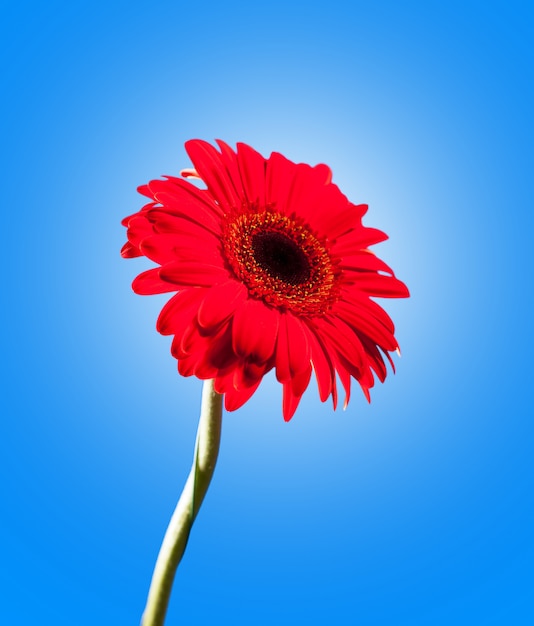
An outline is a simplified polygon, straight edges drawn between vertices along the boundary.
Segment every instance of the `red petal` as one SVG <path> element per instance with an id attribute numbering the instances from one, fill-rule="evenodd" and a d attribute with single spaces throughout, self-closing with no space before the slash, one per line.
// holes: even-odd
<path id="1" fill-rule="evenodd" d="M 308 361 L 306 367 L 303 371 L 298 374 L 294 376 L 291 382 L 291 388 L 294 395 L 301 397 L 307 388 L 309 384 L 311 377 L 312 371 L 312 367 L 311 362 Z"/>
<path id="2" fill-rule="evenodd" d="M 218 393 L 223 394 L 227 392 L 228 390 L 233 389 L 233 369 L 231 372 L 224 374 L 219 375 L 214 381 L 214 390 Z"/>
<path id="3" fill-rule="evenodd" d="M 403 297 L 409 297 L 409 292 L 405 284 L 396 278 L 373 273 L 365 272 L 361 273 L 351 272 L 350 275 L 351 284 L 357 289 L 372 296 L 396 298 Z"/>
<path id="4" fill-rule="evenodd" d="M 249 146 L 243 143 L 237 143 L 237 156 L 241 178 L 249 203 L 257 203 L 258 206 L 264 206 L 265 202 L 265 191 L 266 161 L 261 155 Z"/>
<path id="5" fill-rule="evenodd" d="M 318 337 L 315 330 L 311 325 L 303 325 L 307 332 L 307 336 L 310 349 L 310 358 L 315 372 L 318 385 L 319 395 L 322 402 L 326 401 L 332 391 L 333 383 L 335 380 L 335 371 L 329 356 L 322 343 Z"/>
<path id="6" fill-rule="evenodd" d="M 321 200 L 328 191 L 329 187 L 325 186 L 323 183 L 325 173 L 324 170 L 313 168 L 306 164 L 298 164 L 295 169 L 295 173 L 292 179 L 287 198 L 287 213 L 295 212 L 300 213 L 306 216 L 307 221 L 313 224 L 313 216 L 316 210 L 320 211 L 324 210 L 324 205 Z"/>
<path id="7" fill-rule="evenodd" d="M 212 226 L 219 223 L 218 219 L 214 220 L 209 228 L 199 218 L 199 214 L 198 210 L 193 217 L 183 211 L 178 214 L 171 208 L 162 207 L 149 210 L 146 214 L 148 219 L 151 223 L 155 233 L 160 233 L 189 234 L 190 236 L 199 238 L 214 245 L 221 241 L 220 228 L 218 234 Z"/>
<path id="8" fill-rule="evenodd" d="M 346 396 L 344 404 L 345 409 L 350 398 L 350 376 L 354 377 L 360 385 L 369 403 L 370 401 L 369 388 L 374 387 L 374 378 L 371 370 L 367 362 L 362 369 L 358 368 L 341 353 L 336 353 L 335 366 L 345 390 Z"/>
<path id="9" fill-rule="evenodd" d="M 301 321 L 296 318 L 288 311 L 280 315 L 279 329 L 276 350 L 276 376 L 279 382 L 286 382 L 306 369 L 309 363 L 309 348 L 306 336 Z"/>
<path id="10" fill-rule="evenodd" d="M 156 204 L 154 201 L 145 205 L 137 212 L 124 218 L 121 222 L 121 225 L 128 227 L 130 222 L 133 218 L 142 217 L 146 214 L 146 212 L 155 206 Z"/>
<path id="11" fill-rule="evenodd" d="M 232 179 L 222 161 L 221 155 L 213 146 L 206 142 L 201 140 L 191 140 L 185 143 L 186 150 L 200 176 L 206 184 L 214 198 L 224 207 L 228 208 L 241 206 L 241 199 L 235 188 Z"/>
<path id="12" fill-rule="evenodd" d="M 239 408 L 249 400 L 260 384 L 262 379 L 259 379 L 255 384 L 245 389 L 239 390 L 232 388 L 227 390 L 224 394 L 224 403 L 226 411 L 233 411 Z"/>
<path id="13" fill-rule="evenodd" d="M 318 164 L 312 168 L 314 173 L 314 178 L 317 185 L 327 185 L 331 183 L 332 179 L 332 172 L 330 167 L 325 164 Z"/>
<path id="14" fill-rule="evenodd" d="M 179 242 L 178 235 L 165 234 L 163 235 L 152 235 L 142 240 L 139 247 L 141 253 L 151 260 L 161 265 L 176 260 L 176 257 L 174 251 Z"/>
<path id="15" fill-rule="evenodd" d="M 238 196 L 244 199 L 246 195 L 243 187 L 242 178 L 239 169 L 237 155 L 235 151 L 227 144 L 220 140 L 215 140 L 221 151 L 220 159 L 222 163 L 231 179 Z"/>
<path id="16" fill-rule="evenodd" d="M 171 215 L 181 216 L 199 224 L 219 236 L 221 232 L 221 217 L 220 208 L 215 204 L 208 191 L 198 189 L 186 181 L 179 180 L 175 183 L 171 183 L 167 180 L 154 180 L 149 183 L 158 202 L 161 206 L 156 206 L 153 210 L 160 210 Z"/>
<path id="17" fill-rule="evenodd" d="M 289 348 L 287 326 L 287 314 L 283 313 L 280 317 L 275 358 L 276 368 L 276 377 L 279 382 L 291 381 L 291 374 L 289 366 Z"/>
<path id="18" fill-rule="evenodd" d="M 353 254 L 372 245 L 382 242 L 388 239 L 388 235 L 378 229 L 359 226 L 339 238 L 332 246 L 331 250 L 332 254 L 341 257 Z"/>
<path id="19" fill-rule="evenodd" d="M 135 278 L 132 284 L 132 288 L 134 292 L 140 295 L 151 295 L 176 291 L 176 286 L 161 280 L 159 273 L 160 267 L 151 269 L 140 274 Z"/>
<path id="20" fill-rule="evenodd" d="M 130 219 L 128 223 L 127 237 L 129 242 L 133 247 L 138 249 L 142 240 L 154 234 L 152 226 L 146 217 L 146 212 L 141 212 Z"/>
<path id="21" fill-rule="evenodd" d="M 371 397 L 369 391 L 369 389 L 364 385 L 360 383 L 361 388 L 369 404 L 371 401 Z"/>
<path id="22" fill-rule="evenodd" d="M 387 328 L 378 320 L 364 311 L 342 301 L 338 301 L 331 313 L 337 315 L 347 323 L 353 330 L 359 334 L 368 336 L 374 342 L 387 350 L 394 351 L 398 345 L 391 331 Z"/>
<path id="23" fill-rule="evenodd" d="M 359 339 L 351 328 L 346 325 L 342 320 L 332 317 L 315 319 L 315 322 L 319 332 L 323 338 L 327 339 L 338 354 L 343 355 L 351 365 L 359 370 L 363 370 L 365 366 L 365 351 Z"/>
<path id="24" fill-rule="evenodd" d="M 153 210 L 148 212 L 148 217 L 151 221 L 157 237 L 162 237 L 155 242 L 160 242 L 170 250 L 179 249 L 192 249 L 196 251 L 202 250 L 207 260 L 215 264 L 222 264 L 222 247 L 221 238 L 215 235 L 210 231 L 184 217 L 180 217 L 166 213 L 161 210 Z M 143 241 L 143 246 L 146 242 L 147 241 Z"/>
<path id="25" fill-rule="evenodd" d="M 347 407 L 350 399 L 351 391 L 351 377 L 349 372 L 339 363 L 336 366 L 339 377 L 345 392 L 345 398 L 343 406 L 344 411 Z"/>
<path id="26" fill-rule="evenodd" d="M 185 357 L 194 361 L 193 371 L 196 376 L 202 379 L 212 379 L 233 372 L 239 364 L 231 349 L 231 332 L 228 324 L 213 335 L 203 336 L 195 326 L 191 326 L 184 335 L 179 343 L 173 341 L 173 347 L 175 355 Z"/>
<path id="27" fill-rule="evenodd" d="M 176 359 L 188 359 L 188 368 L 192 368 L 193 373 L 202 378 L 213 378 L 230 374 L 238 365 L 238 360 L 233 353 L 231 345 L 231 325 L 222 326 L 214 335 L 204 336 L 194 322 L 186 325 L 183 332 L 175 336 L 172 343 L 171 352 Z"/>
<path id="28" fill-rule="evenodd" d="M 302 387 L 302 393 L 295 393 L 293 386 L 293 382 L 284 383 L 283 388 L 283 415 L 286 422 L 290 421 L 294 414 L 297 408 L 303 393 L 307 386 L 311 375 L 311 369 L 303 372 L 298 376 L 299 380 L 297 386 L 300 390 Z"/>
<path id="29" fill-rule="evenodd" d="M 212 265 L 190 262 L 170 263 L 160 269 L 160 277 L 164 280 L 179 286 L 209 287 L 228 280 L 229 274 L 224 268 Z"/>
<path id="30" fill-rule="evenodd" d="M 359 315 L 376 318 L 392 335 L 395 329 L 393 321 L 382 307 L 378 304 L 370 299 L 368 295 L 360 292 L 351 285 L 351 289 L 343 292 L 340 298 L 340 302 L 347 306 L 354 308 Z"/>
<path id="31" fill-rule="evenodd" d="M 221 373 L 234 368 L 237 364 L 238 360 L 232 350 L 231 331 L 231 324 L 227 324 L 219 335 L 214 339 L 210 341 L 209 348 L 204 359 Z"/>
<path id="32" fill-rule="evenodd" d="M 267 161 L 266 172 L 266 183 L 265 192 L 267 205 L 271 204 L 276 206 L 277 211 L 284 213 L 289 212 L 287 204 L 289 194 L 296 171 L 296 164 L 290 161 L 280 154 L 275 152 L 271 154 Z"/>
<path id="33" fill-rule="evenodd" d="M 374 376 L 370 366 L 368 354 L 365 351 L 365 361 L 363 367 L 360 368 L 350 361 L 343 355 L 339 353 L 337 354 L 338 362 L 336 368 L 340 365 L 363 386 L 370 388 L 374 386 Z"/>
<path id="34" fill-rule="evenodd" d="M 198 322 L 201 327 L 208 329 L 215 327 L 230 317 L 234 312 L 237 306 L 247 298 L 247 289 L 243 284 L 235 280 L 229 280 L 206 291 L 206 295 L 198 311 Z"/>
<path id="35" fill-rule="evenodd" d="M 331 184 L 320 189 L 309 206 L 310 222 L 320 235 L 326 237 L 331 241 L 360 225 L 361 217 L 361 212 L 356 205 L 352 205 L 336 185 Z"/>
<path id="36" fill-rule="evenodd" d="M 190 325 L 195 314 L 202 297 L 202 290 L 196 289 L 185 289 L 174 296 L 165 304 L 161 311 L 157 321 L 157 331 L 164 335 L 183 333 L 186 326 Z"/>
<path id="37" fill-rule="evenodd" d="M 192 373 L 198 378 L 203 380 L 212 379 L 216 377 L 218 373 L 218 369 L 211 364 L 205 359 L 206 353 L 205 351 L 197 351 L 186 356 L 184 360 L 187 361 L 187 369 L 192 368 Z"/>
<path id="38" fill-rule="evenodd" d="M 178 361 L 178 370 L 180 374 L 185 377 L 193 376 L 195 374 L 195 370 L 197 366 L 198 358 L 195 354 L 195 356 L 191 357 L 184 358 Z"/>
<path id="39" fill-rule="evenodd" d="M 321 164 L 313 168 L 306 164 L 295 164 L 278 153 L 273 153 L 267 161 L 265 171 L 265 202 L 276 206 L 277 211 L 287 214 L 298 213 L 304 215 L 311 221 L 314 211 L 323 211 L 325 207 L 323 194 L 330 194 L 331 169 Z M 337 195 L 341 194 L 336 186 Z"/>
<path id="40" fill-rule="evenodd" d="M 278 330 L 280 315 L 278 311 L 266 305 L 261 300 L 247 299 L 237 308 L 233 321 L 233 350 L 239 357 L 248 358 L 257 363 L 264 363 L 271 358 L 274 352 Z"/>
<path id="41" fill-rule="evenodd" d="M 173 196 L 166 192 L 157 193 L 159 200 L 168 214 L 185 218 L 203 227 L 220 238 L 222 231 L 220 221 L 212 212 L 207 210 L 202 205 L 191 202 L 185 202 L 178 200 Z"/>
<path id="42" fill-rule="evenodd" d="M 214 388 L 217 392 L 225 395 L 225 408 L 231 412 L 243 405 L 253 394 L 259 385 L 262 379 L 260 378 L 248 387 L 241 388 L 236 386 L 235 381 L 240 382 L 242 377 L 240 373 L 236 374 L 237 370 L 242 369 L 240 364 L 230 372 L 217 376 L 214 381 Z"/>
<path id="43" fill-rule="evenodd" d="M 171 176 L 166 176 L 164 181 L 159 180 L 151 181 L 149 184 L 152 190 L 164 191 L 166 190 L 181 202 L 203 206 L 205 209 L 219 217 L 223 215 L 222 208 L 218 205 L 208 189 L 202 189 L 186 180 L 185 179 Z M 165 186 L 158 185 L 158 183 L 162 184 Z"/>
<path id="44" fill-rule="evenodd" d="M 396 370 L 395 365 L 390 355 L 387 351 L 384 351 L 384 353 L 388 360 L 392 368 L 393 372 L 394 374 Z M 397 348 L 399 356 L 400 356 L 400 348 Z"/>
<path id="45" fill-rule="evenodd" d="M 366 351 L 369 364 L 375 372 L 381 382 L 384 382 L 387 375 L 387 370 L 382 356 L 376 344 L 367 337 L 361 337 L 362 344 L 363 344 Z"/>
<path id="46" fill-rule="evenodd" d="M 121 256 L 124 258 L 134 258 L 138 257 L 142 255 L 138 248 L 134 246 L 129 242 L 126 242 L 123 246 L 121 250 Z"/>
<path id="47" fill-rule="evenodd" d="M 289 366 L 292 377 L 300 373 L 308 367 L 309 363 L 309 348 L 306 335 L 303 328 L 303 322 L 288 312 L 287 315 L 287 326 L 289 349 Z"/>
<path id="48" fill-rule="evenodd" d="M 224 259 L 218 247 L 212 246 L 201 240 L 196 240 L 188 235 L 168 234 L 161 234 L 149 237 L 143 240 L 140 245 L 141 252 L 148 258 L 162 265 L 178 262 L 196 263 L 200 265 L 207 264 L 222 267 L 224 263 Z"/>
<path id="49" fill-rule="evenodd" d="M 337 384 L 336 379 L 334 375 L 334 377 L 332 383 L 332 401 L 334 412 L 337 408 L 338 399 Z"/>
<path id="50" fill-rule="evenodd" d="M 384 272 L 394 277 L 394 271 L 384 262 L 376 256 L 373 252 L 367 250 L 363 250 L 357 254 L 347 255 L 343 257 L 339 266 L 340 268 L 355 271 L 367 271 Z"/>
<path id="51" fill-rule="evenodd" d="M 256 385 L 271 368 L 264 363 L 262 364 L 253 363 L 245 360 L 240 363 L 234 370 L 233 387 L 237 390 L 244 390 Z"/>
<path id="52" fill-rule="evenodd" d="M 140 185 L 137 189 L 137 190 L 140 194 L 150 198 L 154 198 L 150 190 L 148 185 Z"/>

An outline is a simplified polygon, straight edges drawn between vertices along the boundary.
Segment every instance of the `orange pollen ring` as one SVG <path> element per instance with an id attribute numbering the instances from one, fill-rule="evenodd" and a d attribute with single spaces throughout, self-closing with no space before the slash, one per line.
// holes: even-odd
<path id="1" fill-rule="evenodd" d="M 267 304 L 302 315 L 321 315 L 327 312 L 338 298 L 340 272 L 331 259 L 326 246 L 311 231 L 309 227 L 294 216 L 290 217 L 266 209 L 261 212 L 247 211 L 228 216 L 223 236 L 225 256 L 236 277 L 246 285 L 252 297 L 264 300 Z"/>

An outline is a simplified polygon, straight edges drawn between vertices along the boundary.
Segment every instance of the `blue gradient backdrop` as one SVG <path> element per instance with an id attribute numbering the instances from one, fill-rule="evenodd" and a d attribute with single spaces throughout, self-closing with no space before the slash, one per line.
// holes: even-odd
<path id="1" fill-rule="evenodd" d="M 2 625 L 138 625 L 159 543 L 191 463 L 201 383 L 178 377 L 167 339 L 155 333 L 155 319 L 166 297 L 142 298 L 131 293 L 131 279 L 150 264 L 118 256 L 125 236 L 119 220 L 142 206 L 136 185 L 189 165 L 182 143 L 192 137 L 248 142 L 266 155 L 275 149 L 298 161 L 329 163 L 337 183 L 354 202 L 371 205 L 365 224 L 387 230 L 391 240 L 375 248 L 412 290 L 411 299 L 384 303 L 396 322 L 403 354 L 397 374 L 373 390 L 371 406 L 356 390 L 347 412 L 321 404 L 312 385 L 292 422 L 282 422 L 280 388 L 271 376 L 244 409 L 225 416 L 220 463 L 175 582 L 167 624 L 421 626 L 534 624 L 532 355 L 534 78 L 533 19 L 526 2 L 347 2 L 311 3 L 59 2 L 2 4 L 0 26 L 2 86 L 2 232 L 3 238 L 1 499 L 0 524 Z"/>

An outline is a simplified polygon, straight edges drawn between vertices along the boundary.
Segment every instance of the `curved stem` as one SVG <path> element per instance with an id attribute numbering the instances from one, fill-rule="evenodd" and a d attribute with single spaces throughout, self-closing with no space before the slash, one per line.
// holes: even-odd
<path id="1" fill-rule="evenodd" d="M 216 464 L 220 442 L 222 419 L 222 395 L 215 392 L 212 381 L 205 381 L 203 386 L 201 412 L 197 435 L 193 464 L 186 483 L 168 527 L 156 562 L 145 609 L 140 626 L 163 626 L 176 569 L 184 553 L 192 525 L 209 486 Z"/>

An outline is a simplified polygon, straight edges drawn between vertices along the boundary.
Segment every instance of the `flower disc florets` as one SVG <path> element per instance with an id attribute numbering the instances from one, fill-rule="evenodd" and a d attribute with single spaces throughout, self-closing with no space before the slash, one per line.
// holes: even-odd
<path id="1" fill-rule="evenodd" d="M 247 210 L 226 218 L 223 238 L 225 255 L 237 278 L 247 286 L 250 296 L 261 299 L 267 304 L 301 315 L 315 316 L 325 314 L 336 299 L 338 291 L 336 278 L 339 274 L 332 263 L 325 244 L 319 241 L 303 221 L 296 216 L 279 215 L 274 208 L 259 210 Z"/>

